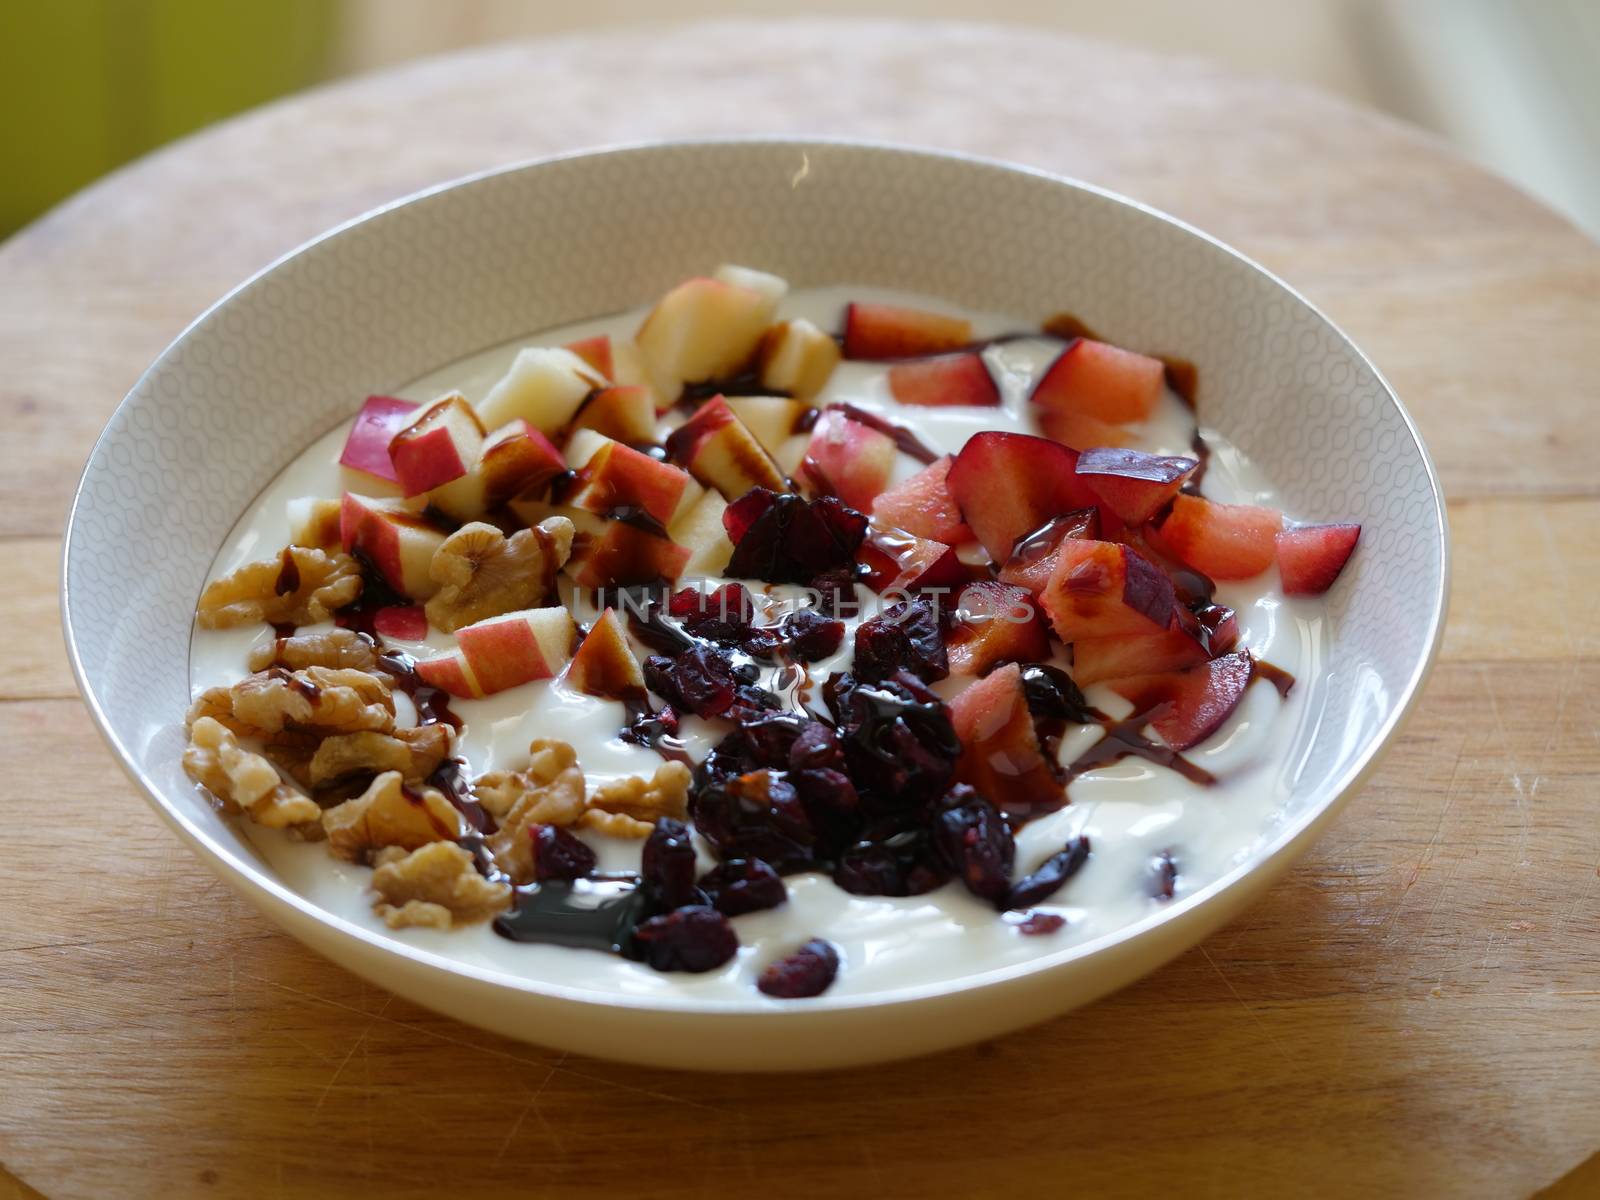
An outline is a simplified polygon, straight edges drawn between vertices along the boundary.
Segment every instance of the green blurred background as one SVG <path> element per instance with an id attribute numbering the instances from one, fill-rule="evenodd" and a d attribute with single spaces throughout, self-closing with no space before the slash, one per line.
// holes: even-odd
<path id="1" fill-rule="evenodd" d="M 332 62 L 341 13 L 330 0 L 271 0 L 270 4 L 221 0 L 0 0 L 0 146 L 5 147 L 0 203 L 0 236 L 17 229 L 43 210 L 122 163 L 211 122 L 325 78 Z"/>
<path id="2" fill-rule="evenodd" d="M 1207 57 L 1237 71 L 1278 76 L 1326 90 L 1425 126 L 1598 232 L 1600 227 L 1600 0 L 1097 0 L 811 0 L 797 7 L 792 0 L 0 0 L 0 238 L 114 167 L 213 121 L 312 84 L 466 46 L 629 24 L 736 16 L 852 15 L 979 20 L 1050 27 L 1162 51 Z"/>

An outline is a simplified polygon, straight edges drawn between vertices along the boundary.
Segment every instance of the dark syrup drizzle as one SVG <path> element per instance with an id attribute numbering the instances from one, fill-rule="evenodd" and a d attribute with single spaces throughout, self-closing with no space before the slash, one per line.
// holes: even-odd
<path id="1" fill-rule="evenodd" d="M 941 457 L 938 452 L 926 445 L 910 428 L 888 420 L 877 414 L 845 402 L 828 405 L 832 409 L 837 410 L 850 419 L 888 435 L 900 451 L 925 464 L 931 464 Z"/>
<path id="2" fill-rule="evenodd" d="M 516 907 L 494 919 L 492 926 L 495 933 L 514 942 L 547 944 L 612 953 L 625 953 L 632 938 L 632 930 L 646 914 L 648 899 L 637 883 L 613 879 L 579 881 L 572 883 L 549 882 L 518 889 Z"/>
<path id="3" fill-rule="evenodd" d="M 274 593 L 279 597 L 297 592 L 301 585 L 301 577 L 298 564 L 292 552 L 292 547 L 286 546 L 281 553 L 281 564 L 279 573 L 274 584 Z"/>

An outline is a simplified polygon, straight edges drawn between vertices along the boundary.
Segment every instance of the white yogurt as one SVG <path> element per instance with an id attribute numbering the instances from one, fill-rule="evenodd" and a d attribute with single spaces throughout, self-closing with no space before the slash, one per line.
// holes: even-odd
<path id="1" fill-rule="evenodd" d="M 448 931 L 389 931 L 371 911 L 370 870 L 334 860 L 323 845 L 301 843 L 246 822 L 245 833 L 284 882 L 330 912 L 389 937 L 483 968 L 571 987 L 631 996 L 691 996 L 772 1004 L 753 988 L 761 968 L 811 937 L 825 937 L 839 948 L 843 965 L 829 996 L 875 994 L 989 971 L 1101 936 L 1148 915 L 1160 904 L 1150 893 L 1152 862 L 1166 850 L 1179 861 L 1178 894 L 1203 887 L 1241 862 L 1277 827 L 1290 787 L 1289 749 L 1315 712 L 1327 631 L 1321 602 L 1284 598 L 1274 569 L 1252 581 L 1219 585 L 1217 600 L 1237 610 L 1242 645 L 1294 674 L 1299 682 L 1285 701 L 1265 681 L 1255 681 L 1222 729 L 1186 756 L 1220 780 L 1205 788 L 1137 758 L 1090 772 L 1071 783 L 1068 806 L 1019 830 L 1016 874 L 1029 872 L 1073 836 L 1088 835 L 1094 852 L 1080 872 L 1038 911 L 1059 913 L 1068 923 L 1052 935 L 1027 937 L 956 884 L 909 899 L 853 896 L 815 872 L 788 878 L 789 901 L 778 909 L 734 918 L 742 949 L 724 968 L 702 975 L 662 974 L 613 955 L 504 940 L 483 925 Z M 582 695 L 557 680 L 536 682 L 481 700 L 451 702 L 465 722 L 458 748 L 474 773 L 525 765 L 529 740 L 553 736 L 572 743 L 591 783 L 653 771 L 661 761 L 654 751 L 621 742 L 622 704 Z M 1036 432 L 1025 410 L 1028 386 L 1060 347 L 1042 338 L 1010 342 L 985 351 L 1003 394 L 1001 408 L 902 409 L 889 397 L 884 366 L 842 362 L 818 402 L 843 401 L 890 416 L 942 452 L 955 452 L 972 433 L 991 428 Z M 276 553 L 288 541 L 287 501 L 298 496 L 338 496 L 341 487 L 337 462 L 348 424 L 316 442 L 267 487 L 233 530 L 213 565 L 212 578 Z M 454 389 L 479 402 L 525 344 L 553 345 L 600 333 L 630 337 L 643 310 L 545 332 L 450 364 L 398 392 L 420 401 Z M 191 646 L 191 681 L 196 690 L 243 678 L 250 646 L 272 639 L 270 628 L 196 631 Z M 1233 446 L 1206 430 L 1213 452 L 1202 490 L 1215 501 L 1275 504 L 1272 483 Z M 835 329 L 848 300 L 870 300 L 961 312 L 925 297 L 865 288 L 827 288 L 790 295 L 783 312 Z M 1188 454 L 1194 423 L 1188 408 L 1170 392 L 1137 437 L 1138 448 L 1162 454 Z M 590 836 L 605 870 L 637 869 L 640 843 Z M 1027 323 L 998 315 L 965 313 L 979 338 L 1026 327 Z M 716 722 L 685 722 L 689 751 L 698 759 L 721 734 Z M 1069 762 L 1097 739 L 1098 729 L 1084 726 L 1062 737 L 1061 761 Z M 431 631 L 424 644 L 392 643 L 417 652 L 452 648 L 453 638 Z M 1088 698 L 1109 712 L 1126 712 L 1126 702 L 1097 686 Z M 913 474 L 921 464 L 901 454 L 895 479 Z M 843 669 L 848 653 L 811 670 Z"/>

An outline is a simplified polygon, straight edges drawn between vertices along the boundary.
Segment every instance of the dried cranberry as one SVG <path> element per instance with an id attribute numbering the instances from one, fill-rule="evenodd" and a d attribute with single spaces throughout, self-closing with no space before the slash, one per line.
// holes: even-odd
<path id="1" fill-rule="evenodd" d="M 629 948 L 630 955 L 658 971 L 678 971 L 700 973 L 715 969 L 732 959 L 738 950 L 738 937 L 725 916 L 709 906 L 693 905 L 649 918 L 634 928 Z"/>
<path id="2" fill-rule="evenodd" d="M 1171 900 L 1175 894 L 1177 877 L 1179 873 L 1177 865 L 1170 851 L 1163 850 L 1152 863 L 1152 877 L 1151 894 L 1156 898 L 1162 900 Z"/>
<path id="3" fill-rule="evenodd" d="M 821 939 L 811 939 L 794 953 L 769 964 L 758 978 L 757 987 L 764 994 L 779 999 L 794 999 L 814 997 L 825 991 L 833 983 L 839 968 L 839 956 L 832 944 Z"/>
<path id="4" fill-rule="evenodd" d="M 704 901 L 695 887 L 696 855 L 689 830 L 682 822 L 669 818 L 660 818 L 644 844 L 641 861 L 641 885 L 654 904 L 660 908 L 671 909 Z"/>
<path id="5" fill-rule="evenodd" d="M 742 775 L 711 781 L 697 790 L 691 801 L 691 810 L 697 829 L 716 850 L 720 858 L 760 858 L 783 870 L 804 867 L 812 862 L 815 833 L 799 794 L 782 772 L 760 768 Z"/>
<path id="6" fill-rule="evenodd" d="M 776 707 L 777 699 L 754 685 L 760 671 L 748 664 L 737 667 L 726 654 L 711 646 L 697 645 L 673 658 L 654 654 L 644 663 L 644 675 L 647 686 L 670 703 L 702 717 L 737 716 Z"/>
<path id="7" fill-rule="evenodd" d="M 855 584 L 859 569 L 852 563 L 815 574 L 806 584 L 807 588 L 817 595 L 817 611 L 828 617 L 856 617 L 860 609 Z"/>
<path id="8" fill-rule="evenodd" d="M 724 584 L 707 593 L 693 587 L 685 588 L 673 594 L 666 609 L 671 617 L 677 618 L 690 635 L 731 647 L 739 644 L 749 631 L 754 614 L 754 602 L 743 584 L 733 582 Z"/>
<path id="9" fill-rule="evenodd" d="M 552 825 L 537 824 L 530 827 L 533 846 L 534 878 L 537 882 L 570 881 L 586 877 L 595 869 L 597 859 L 594 851 L 574 834 L 564 828 Z"/>
<path id="10" fill-rule="evenodd" d="M 843 753 L 836 730 L 820 721 L 805 721 L 787 750 L 787 765 L 794 770 L 837 768 L 844 764 Z"/>
<path id="11" fill-rule="evenodd" d="M 1064 926 L 1066 922 L 1062 915 L 1051 913 L 1029 913 L 1026 918 L 1017 924 L 1016 928 L 1019 933 L 1026 936 L 1042 936 L 1055 932 Z"/>
<path id="12" fill-rule="evenodd" d="M 818 661 L 835 654 L 843 643 L 845 628 L 841 621 L 824 616 L 812 609 L 801 609 L 785 616 L 779 626 L 778 636 L 788 656 L 792 661 L 806 663 Z"/>
<path id="13" fill-rule="evenodd" d="M 765 862 L 756 858 L 734 858 L 720 864 L 701 877 L 699 886 L 717 910 L 729 917 L 774 908 L 784 903 L 787 897 L 786 888 L 778 872 Z"/>
<path id="14" fill-rule="evenodd" d="M 1021 678 L 1025 701 L 1030 713 L 1035 719 L 1062 720 L 1077 724 L 1088 724 L 1097 719 L 1098 714 L 1087 702 L 1075 682 L 1064 672 L 1057 668 L 1041 664 L 1030 664 L 1021 667 Z"/>
<path id="15" fill-rule="evenodd" d="M 829 768 L 811 768 L 791 772 L 791 778 L 804 804 L 810 823 L 815 831 L 819 847 L 826 853 L 835 852 L 856 838 L 861 822 L 861 802 L 852 780 L 840 770 Z"/>
<path id="16" fill-rule="evenodd" d="M 851 563 L 867 529 L 867 517 L 830 496 L 812 502 L 794 494 L 776 494 L 758 487 L 727 508 L 723 526 L 736 546 L 726 572 L 735 578 L 752 578 L 777 583 L 805 583 L 823 571 Z"/>
<path id="17" fill-rule="evenodd" d="M 937 857 L 974 895 L 1004 908 L 1010 889 L 1010 875 L 1015 853 L 1014 839 L 1008 823 L 996 807 L 967 785 L 957 785 L 940 800 L 931 823 L 932 844 Z"/>
<path id="18" fill-rule="evenodd" d="M 862 895 L 903 896 L 923 894 L 943 885 L 949 878 L 948 872 L 931 855 L 927 837 L 920 831 L 905 831 L 881 840 L 863 840 L 849 847 L 840 856 L 833 875 L 834 882 L 849 893 Z"/>
<path id="19" fill-rule="evenodd" d="M 869 685 L 850 675 L 832 676 L 823 687 L 824 698 L 836 717 L 850 772 L 858 789 L 894 806 L 910 806 L 940 795 L 948 785 L 961 748 L 944 704 L 913 675 L 902 670 L 891 679 Z"/>
<path id="20" fill-rule="evenodd" d="M 1023 909 L 1042 902 L 1061 888 L 1084 864 L 1091 853 L 1088 837 L 1080 836 L 1067 843 L 1064 849 L 1049 857 L 1032 873 L 1012 885 L 1006 903 L 1007 909 Z"/>
<path id="21" fill-rule="evenodd" d="M 874 682 L 889 678 L 902 668 L 908 670 L 927 683 L 944 678 L 949 674 L 948 661 L 940 622 L 933 605 L 923 598 L 893 605 L 880 615 L 862 623 L 856 631 L 853 671 L 862 680 Z"/>

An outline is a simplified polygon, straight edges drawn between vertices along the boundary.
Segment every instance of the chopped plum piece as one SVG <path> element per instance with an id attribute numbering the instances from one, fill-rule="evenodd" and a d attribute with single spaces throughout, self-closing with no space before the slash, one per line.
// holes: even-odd
<path id="1" fill-rule="evenodd" d="M 930 407 L 953 406 L 998 406 L 1002 399 L 981 353 L 967 352 L 896 364 L 888 371 L 888 387 L 899 404 Z"/>
<path id="2" fill-rule="evenodd" d="M 1243 580 L 1259 574 L 1273 564 L 1276 556 L 1276 538 L 1282 527 L 1282 515 L 1278 510 L 1259 506 L 1222 504 L 1199 497 L 1180 494 L 1174 499 L 1169 517 L 1159 526 L 1159 539 L 1164 548 L 1184 563 L 1216 580 Z"/>
<path id="3" fill-rule="evenodd" d="M 1275 550 L 1285 593 L 1289 595 L 1316 595 L 1327 591 L 1338 577 L 1356 546 L 1361 530 L 1360 524 L 1324 524 L 1298 527 L 1281 531 L 1275 536 Z"/>

